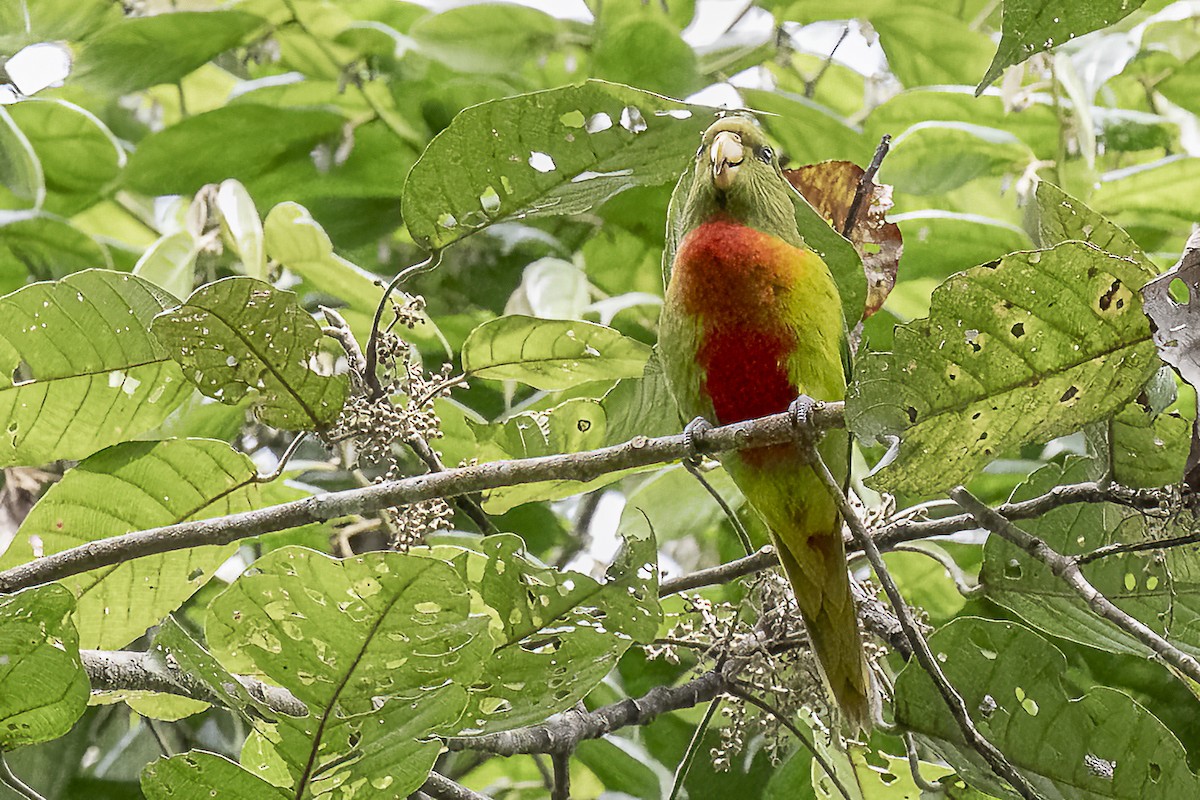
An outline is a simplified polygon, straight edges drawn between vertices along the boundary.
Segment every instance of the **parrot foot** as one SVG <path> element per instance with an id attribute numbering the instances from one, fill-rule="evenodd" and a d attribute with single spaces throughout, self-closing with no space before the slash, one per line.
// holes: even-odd
<path id="1" fill-rule="evenodd" d="M 702 438 L 704 434 L 713 429 L 713 425 L 704 418 L 698 416 L 686 425 L 683 432 L 684 443 L 688 453 L 684 460 L 694 463 L 699 463 L 703 457 L 702 444 L 697 439 Z"/>
<path id="2" fill-rule="evenodd" d="M 813 412 L 824 405 L 822 401 L 817 401 L 807 395 L 801 394 L 789 405 L 788 412 L 791 416 L 793 425 L 801 431 L 802 443 L 809 446 L 814 444 L 820 433 L 813 427 Z"/>

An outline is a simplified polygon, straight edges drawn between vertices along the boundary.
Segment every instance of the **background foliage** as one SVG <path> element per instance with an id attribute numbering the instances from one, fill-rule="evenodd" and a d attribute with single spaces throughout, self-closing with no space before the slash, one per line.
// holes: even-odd
<path id="1" fill-rule="evenodd" d="M 879 312 L 865 321 L 846 418 L 860 440 L 856 486 L 871 519 L 881 524 L 963 482 L 992 505 L 1099 478 L 1140 490 L 1181 484 L 1195 392 L 1163 366 L 1142 306 L 1141 286 L 1177 260 L 1194 220 L 1200 157 L 1200 12 L 1190 1 L 712 2 L 593 0 L 558 15 L 499 2 L 436 9 L 397 0 L 245 0 L 229 3 L 0 0 L 0 277 L 0 464 L 5 465 L 1 570 L 105 537 L 253 510 L 445 466 L 584 451 L 681 429 L 654 357 L 668 197 L 718 104 L 752 107 L 792 167 L 836 158 L 866 165 L 884 133 L 894 138 L 880 173 L 905 242 L 896 285 Z M 539 723 L 580 704 L 591 710 L 689 680 L 712 665 L 710 648 L 770 622 L 770 579 L 733 581 L 658 600 L 659 582 L 743 555 L 729 522 L 701 485 L 677 465 L 578 482 L 563 475 L 466 499 L 355 513 L 251 539 L 148 555 L 0 597 L 0 745 L 13 772 L 46 797 L 408 797 L 436 770 L 491 798 L 550 797 L 550 759 L 440 745 Z M 886 558 L 897 583 L 931 629 L 930 644 L 982 731 L 1045 797 L 1193 797 L 1200 746 L 1195 682 L 1176 678 L 1135 638 L 1098 617 L 1038 560 L 972 526 Z M 829 797 L 839 790 L 770 713 L 730 700 L 705 731 L 699 703 L 576 745 L 569 760 L 573 797 Z M 1196 549 L 1133 552 L 1089 563 L 1083 571 L 1121 610 L 1199 656 Z M 894 652 L 879 657 L 896 690 L 886 715 L 915 736 L 923 774 L 953 797 L 1012 796 L 961 737 L 927 675 Z M 851 797 L 878 800 L 926 796 L 908 772 L 903 738 L 882 732 L 847 752 L 826 745 L 821 700 L 801 656 L 752 666 L 784 684 L 783 717 L 812 734 Z M 1106 502 L 1059 507 L 1023 525 L 1063 554 L 1190 533 L 1195 523 L 1176 490 L 1163 490 L 1163 514 Z M 89 651 L 139 651 L 189 675 L 218 706 L 149 688 L 87 693 Z M 862 307 L 856 255 L 813 214 L 805 232 L 844 279 L 853 318 Z M 246 689 L 233 674 L 262 678 L 307 705 L 308 716 L 286 716 Z M 382 319 L 388 334 L 368 342 L 383 283 L 422 262 Z M 37 47 L 72 56 L 64 81 L 40 80 L 25 64 Z M 763 541 L 732 483 L 717 469 L 707 478 Z"/>

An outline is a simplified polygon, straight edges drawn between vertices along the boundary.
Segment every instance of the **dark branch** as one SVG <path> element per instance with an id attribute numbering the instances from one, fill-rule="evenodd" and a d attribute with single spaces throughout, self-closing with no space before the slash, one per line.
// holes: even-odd
<path id="1" fill-rule="evenodd" d="M 841 231 L 843 237 L 849 238 L 854 229 L 862 209 L 862 205 L 875 189 L 874 179 L 890 147 L 891 138 L 890 134 L 886 134 L 881 137 L 880 142 L 869 165 L 860 178 L 856 190 Z"/>
<path id="2" fill-rule="evenodd" d="M 740 577 L 758 572 L 776 566 L 778 561 L 774 548 L 769 545 L 748 556 L 723 564 L 678 577 L 661 581 L 659 588 L 659 596 L 663 597 L 706 586 L 726 583 Z"/>
<path id="3" fill-rule="evenodd" d="M 420 791 L 437 800 L 491 800 L 486 796 L 478 793 L 463 786 L 436 772 L 431 772 L 426 782 L 421 786 Z"/>
<path id="4" fill-rule="evenodd" d="M 663 464 L 687 456 L 690 452 L 682 434 L 651 439 L 639 436 L 627 443 L 591 451 L 518 460 L 498 461 L 415 476 L 356 489 L 321 494 L 274 506 L 212 519 L 191 521 L 94 541 L 0 572 L 0 592 L 11 592 L 136 558 L 197 546 L 225 544 L 258 535 L 345 516 L 435 498 L 459 497 L 501 487 L 526 484 L 551 479 L 585 482 L 619 470 Z M 705 431 L 702 436 L 705 453 L 794 442 L 799 434 L 788 413 L 783 413 Z M 842 403 L 827 403 L 814 411 L 814 425 L 819 429 L 843 426 Z"/>

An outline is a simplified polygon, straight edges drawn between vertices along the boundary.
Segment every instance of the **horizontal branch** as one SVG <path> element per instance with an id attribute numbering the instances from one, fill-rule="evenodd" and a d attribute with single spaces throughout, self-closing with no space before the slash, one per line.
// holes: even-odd
<path id="1" fill-rule="evenodd" d="M 691 455 L 683 434 L 652 438 L 638 436 L 628 442 L 592 451 L 516 460 L 497 461 L 388 481 L 362 488 L 320 494 L 275 506 L 209 519 L 191 521 L 97 540 L 0 572 L 0 592 L 11 592 L 137 558 L 193 547 L 226 544 L 251 537 L 345 516 L 438 498 L 456 497 L 498 488 L 554 480 L 588 481 L 622 470 L 664 464 Z M 796 442 L 802 434 L 788 412 L 708 430 L 694 437 L 697 447 L 711 453 Z M 811 423 L 819 429 L 843 426 L 843 403 L 828 403 L 815 408 Z"/>
<path id="2" fill-rule="evenodd" d="M 490 800 L 487 796 L 480 794 L 457 783 L 437 772 L 431 772 L 427 780 L 422 786 L 420 790 L 436 800 Z"/>
<path id="3" fill-rule="evenodd" d="M 452 737 L 444 740 L 449 750 L 472 750 L 488 752 L 503 756 L 521 754 L 571 752 L 580 741 L 598 738 L 627 726 L 648 724 L 663 713 L 692 707 L 711 700 L 726 689 L 726 678 L 716 671 L 711 671 L 676 687 L 657 686 L 641 697 L 625 699 L 589 712 L 569 710 L 543 723 L 524 728 L 472 737 Z"/>
<path id="4" fill-rule="evenodd" d="M 81 650 L 80 657 L 93 691 L 149 691 L 175 695 L 223 706 L 225 701 L 194 676 L 187 672 L 159 661 L 149 652 Z M 249 677 L 235 676 L 249 694 L 275 711 L 290 716 L 304 716 L 308 714 L 308 707 L 287 690 Z"/>
<path id="5" fill-rule="evenodd" d="M 750 555 L 722 564 L 677 577 L 662 580 L 659 587 L 659 598 L 686 591 L 707 586 L 727 583 L 735 579 L 771 568 L 780 564 L 773 546 L 767 545 Z"/>

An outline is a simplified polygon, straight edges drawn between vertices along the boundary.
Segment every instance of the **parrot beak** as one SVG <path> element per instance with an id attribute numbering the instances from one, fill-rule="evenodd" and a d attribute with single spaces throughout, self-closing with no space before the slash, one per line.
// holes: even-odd
<path id="1" fill-rule="evenodd" d="M 714 186 L 721 191 L 726 191 L 732 184 L 736 176 L 738 169 L 743 162 L 745 149 L 738 134 L 732 131 L 720 131 L 715 135 L 710 151 L 710 159 Z"/>

